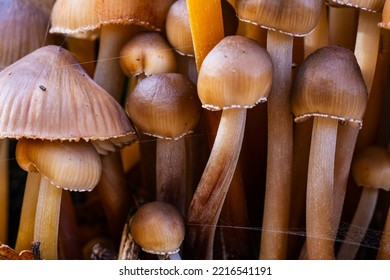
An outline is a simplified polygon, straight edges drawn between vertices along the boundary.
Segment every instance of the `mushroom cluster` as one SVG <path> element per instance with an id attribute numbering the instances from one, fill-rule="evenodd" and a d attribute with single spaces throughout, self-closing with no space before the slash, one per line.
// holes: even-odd
<path id="1" fill-rule="evenodd" d="M 353 259 L 390 259 L 389 163 L 390 119 L 386 114 L 390 103 L 386 93 L 390 68 L 390 1 L 380 0 L 158 0 L 87 0 L 0 0 L 0 10 L 4 12 L 0 20 L 0 211 L 0 259 L 106 259 L 131 260 L 142 259 L 171 260 L 250 259 L 273 260 L 300 259 L 320 260 Z"/>

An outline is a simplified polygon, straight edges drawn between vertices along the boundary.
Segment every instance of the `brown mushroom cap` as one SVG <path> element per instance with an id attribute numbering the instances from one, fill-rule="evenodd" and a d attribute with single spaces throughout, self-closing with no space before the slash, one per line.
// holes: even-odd
<path id="1" fill-rule="evenodd" d="M 326 0 L 326 3 L 329 5 L 345 6 L 352 7 L 364 10 L 371 12 L 381 12 L 383 8 L 384 4 L 386 0 Z"/>
<path id="2" fill-rule="evenodd" d="M 61 141 L 34 140 L 25 138 L 20 138 L 16 147 L 16 158 L 20 167 L 26 171 L 31 172 L 39 172 L 42 176 L 46 178 L 55 186 L 66 190 L 79 191 L 91 191 L 98 183 L 101 176 L 102 168 L 100 158 L 93 145 L 84 141 L 75 142 Z"/>
<path id="3" fill-rule="evenodd" d="M 357 153 L 353 161 L 351 169 L 354 179 L 359 186 L 379 188 L 389 191 L 390 189 L 390 155 L 389 151 L 382 147 L 378 146 L 369 146 Z"/>
<path id="4" fill-rule="evenodd" d="M 295 78 L 292 91 L 291 102 L 292 111 L 295 116 L 295 121 L 302 121 L 311 116 L 318 116 L 334 118 L 360 128 L 367 103 L 367 90 L 362 75 L 361 71 L 354 55 L 350 50 L 344 48 L 333 46 L 327 46 L 317 50 L 309 56 L 302 64 Z"/>
<path id="5" fill-rule="evenodd" d="M 45 46 L 31 53 L 19 60 L 0 72 L 0 138 L 19 138 L 23 137 L 37 139 L 78 141 L 82 139 L 87 140 L 112 141 L 114 145 L 123 145 L 135 141 L 135 132 L 129 120 L 122 107 L 103 89 L 90 78 L 77 62 L 70 52 L 58 46 Z"/>
<path id="6" fill-rule="evenodd" d="M 196 92 L 196 86 L 188 79 L 182 75 L 177 73 L 167 73 L 165 74 L 159 74 L 150 76 L 140 81 L 129 95 L 127 101 L 127 111 L 130 118 L 141 131 L 146 134 L 165 139 L 177 139 L 191 132 L 199 120 L 201 111 L 201 105 Z"/>
<path id="7" fill-rule="evenodd" d="M 108 1 L 96 0 L 83 1 L 77 0 L 57 0 L 53 8 L 52 15 L 52 26 L 50 30 L 51 33 L 72 34 L 77 34 L 94 30 L 106 24 L 133 24 L 145 27 L 149 29 L 159 31 L 165 28 L 165 18 L 169 8 L 175 0 L 143 1 L 145 0 L 112 0 Z"/>
<path id="8" fill-rule="evenodd" d="M 120 54 L 120 65 L 123 71 L 127 76 L 132 77 L 143 73 L 147 76 L 153 74 L 157 74 L 171 72 L 175 72 L 176 66 L 175 54 L 171 47 L 163 36 L 157 32 L 139 32 L 134 35 L 131 38 L 122 48 Z"/>
<path id="9" fill-rule="evenodd" d="M 265 102 L 271 88 L 273 68 L 272 60 L 266 50 L 259 45 L 256 41 L 242 36 L 228 36 L 221 40 L 209 53 L 205 58 L 200 68 L 198 80 L 198 94 L 204 108 L 212 110 L 218 110 L 232 108 L 250 108 L 261 102 Z"/>
<path id="10" fill-rule="evenodd" d="M 322 6 L 322 1 L 316 0 L 282 0 L 278 1 L 272 0 L 237 0 L 236 5 L 237 14 L 240 20 L 247 21 L 267 29 L 275 30 L 280 32 L 295 36 L 303 36 L 311 32 L 317 24 L 320 17 Z"/>
<path id="11" fill-rule="evenodd" d="M 383 8 L 382 17 L 382 21 L 379 23 L 378 24 L 379 27 L 387 29 L 390 29 L 390 1 L 386 1 Z"/>
<path id="12" fill-rule="evenodd" d="M 180 213 L 176 208 L 169 204 L 164 202 L 155 201 L 150 203 L 145 204 L 140 207 L 132 218 L 130 226 L 130 232 L 135 241 L 144 251 L 155 254 L 171 254 L 178 251 L 184 239 L 185 232 L 183 219 Z"/>

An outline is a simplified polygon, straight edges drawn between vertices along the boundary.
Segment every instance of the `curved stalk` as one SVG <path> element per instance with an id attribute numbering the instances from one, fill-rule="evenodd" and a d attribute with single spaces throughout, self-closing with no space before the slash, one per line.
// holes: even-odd
<path id="1" fill-rule="evenodd" d="M 236 167 L 241 149 L 243 139 L 247 109 L 231 108 L 222 111 L 221 119 L 214 144 L 207 164 L 201 179 L 196 190 L 189 208 L 187 222 L 186 253 L 197 258 L 212 259 L 213 253 L 213 246 L 216 227 L 220 213 Z"/>
<path id="2" fill-rule="evenodd" d="M 264 207 L 260 254 L 259 259 L 285 259 L 287 250 L 287 231 L 289 224 L 290 201 L 292 168 L 293 138 L 293 120 L 290 105 L 290 93 L 292 81 L 291 65 L 292 63 L 292 55 L 293 37 L 288 35 L 273 31 L 268 31 L 267 44 L 267 50 L 271 56 L 274 66 L 272 89 L 269 95 L 268 104 L 268 137 L 267 160 L 266 187 Z"/>
<path id="3" fill-rule="evenodd" d="M 334 165 L 337 133 L 338 121 L 332 118 L 314 117 L 313 125 L 312 138 L 309 161 L 307 191 L 307 203 L 306 208 L 308 211 L 306 223 L 307 229 L 307 236 L 306 240 L 307 246 L 307 254 L 309 259 L 334 259 L 334 240 L 333 209 L 333 205 Z"/>

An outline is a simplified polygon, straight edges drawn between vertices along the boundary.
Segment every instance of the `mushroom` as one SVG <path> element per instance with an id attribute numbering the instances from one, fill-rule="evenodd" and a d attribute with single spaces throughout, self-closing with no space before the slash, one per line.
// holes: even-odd
<path id="1" fill-rule="evenodd" d="M 0 37 L 3 38 L 0 42 L 0 71 L 24 56 L 38 48 L 43 46 L 45 43 L 50 44 L 53 40 L 52 36 L 47 36 L 47 27 L 50 21 L 50 7 L 49 2 L 46 10 L 40 7 L 42 3 L 32 3 L 31 1 L 11 0 L 4 0 L 0 2 L 0 10 L 4 13 L 0 20 Z M 0 240 L 7 240 L 8 231 L 9 181 L 8 161 L 9 143 L 9 139 L 1 139 L 0 142 Z M 31 32 L 31 28 L 34 29 L 34 33 Z"/>
<path id="2" fill-rule="evenodd" d="M 291 107 L 297 122 L 305 120 L 310 117 L 314 117 L 308 169 L 306 209 L 306 244 L 308 259 L 335 259 L 333 244 L 335 229 L 333 217 L 334 184 L 335 158 L 338 123 L 342 122 L 360 128 L 367 101 L 367 90 L 360 70 L 355 57 L 351 51 L 340 47 L 328 46 L 319 49 L 305 59 L 297 73 L 292 90 Z"/>
<path id="3" fill-rule="evenodd" d="M 135 125 L 142 133 L 153 136 L 157 138 L 156 151 L 156 197 L 158 201 L 167 202 L 178 208 L 184 216 L 186 208 L 186 193 L 187 189 L 186 176 L 186 149 L 184 136 L 192 132 L 192 130 L 198 122 L 201 112 L 201 104 L 198 98 L 195 85 L 188 79 L 182 75 L 177 73 L 160 74 L 152 75 L 140 81 L 129 95 L 127 101 L 127 111 L 130 118 Z"/>
<path id="4" fill-rule="evenodd" d="M 322 0 L 283 0 L 279 1 L 269 0 L 237 0 L 236 5 L 237 15 L 240 19 L 260 26 L 267 29 L 267 50 L 271 56 L 274 66 L 272 88 L 267 106 L 268 110 L 268 136 L 266 186 L 260 249 L 259 259 L 285 259 L 287 251 L 287 237 L 286 230 L 289 225 L 289 219 L 293 158 L 293 122 L 290 105 L 290 95 L 292 80 L 292 60 L 293 36 L 305 36 L 313 30 L 319 21 L 322 7 Z"/>
<path id="5" fill-rule="evenodd" d="M 173 206 L 168 203 L 158 201 L 154 201 L 143 205 L 138 209 L 132 218 L 130 224 L 130 232 L 136 243 L 140 246 L 142 250 L 148 253 L 157 255 L 159 259 L 163 259 L 180 260 L 181 258 L 179 251 L 185 235 L 185 227 L 183 218 L 178 210 Z"/>
<path id="6" fill-rule="evenodd" d="M 354 259 L 361 243 L 368 228 L 375 210 L 376 203 L 379 193 L 379 189 L 382 189 L 386 191 L 390 191 L 390 154 L 385 148 L 378 146 L 368 146 L 357 153 L 352 163 L 351 171 L 354 179 L 359 186 L 364 187 L 358 204 L 351 223 L 344 239 L 337 254 L 337 259 Z M 360 232 L 355 232 L 357 227 Z"/>
<path id="7" fill-rule="evenodd" d="M 247 109 L 253 107 L 257 104 L 266 100 L 271 87 L 273 66 L 271 59 L 267 52 L 252 39 L 236 35 L 238 36 L 228 36 L 221 40 L 210 52 L 203 61 L 198 78 L 198 94 L 204 108 L 211 110 L 222 110 L 221 120 L 210 156 L 200 181 L 196 189 L 189 208 L 187 220 L 188 232 L 186 240 L 188 249 L 194 256 L 208 259 L 212 258 L 215 231 L 219 216 L 236 167 L 241 148 L 245 127 Z"/>
<path id="8" fill-rule="evenodd" d="M 345 6 L 359 8 L 359 12 L 356 41 L 354 51 L 356 58 L 361 69 L 368 93 L 369 100 L 372 99 L 371 94 L 378 54 L 380 37 L 380 28 L 376 27 L 380 20 L 382 8 L 385 0 L 364 1 L 358 0 L 327 0 L 327 3 L 334 3 Z M 335 197 L 334 224 L 338 225 L 340 220 L 348 181 L 353 154 L 356 148 L 356 142 L 359 135 L 360 140 L 367 131 L 364 129 L 359 133 L 359 130 L 354 128 L 345 126 L 340 128 L 338 136 L 335 179 Z M 369 102 L 365 119 L 369 118 L 372 114 L 376 115 L 377 108 L 370 110 L 371 102 Z M 360 146 L 363 147 L 369 144 L 369 137 L 366 136 L 365 139 L 360 141 Z M 369 127 L 378 122 L 378 118 L 371 121 Z M 370 138 L 374 137 L 375 130 L 372 130 Z"/>
<path id="9" fill-rule="evenodd" d="M 379 249 L 378 247 L 377 258 L 379 260 L 389 260 L 390 258 L 390 211 L 388 210 L 387 216 L 381 239 Z"/>
<path id="10" fill-rule="evenodd" d="M 91 79 L 67 50 L 57 46 L 45 46 L 27 55 L 0 72 L 0 102 L 1 106 L 0 115 L 0 138 L 24 138 L 66 141 L 91 141 L 99 152 L 107 154 L 111 151 L 133 142 L 136 138 L 135 132 L 122 107 L 103 89 Z M 26 196 L 23 200 L 30 199 Z M 27 189 L 25 193 L 31 193 Z M 28 188 L 33 187 L 28 184 Z"/>

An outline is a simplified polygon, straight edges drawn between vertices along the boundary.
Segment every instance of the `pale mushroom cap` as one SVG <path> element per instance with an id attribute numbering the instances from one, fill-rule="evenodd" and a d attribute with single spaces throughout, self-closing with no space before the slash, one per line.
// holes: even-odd
<path id="1" fill-rule="evenodd" d="M 152 30 L 160 31 L 164 29 L 165 23 L 165 18 L 169 8 L 175 0 L 112 0 L 108 1 L 100 0 L 57 0 L 53 8 L 52 15 L 52 26 L 50 30 L 51 33 L 58 33 L 71 35 L 91 31 L 101 27 L 106 24 L 132 24 L 142 26 Z"/>
<path id="2" fill-rule="evenodd" d="M 20 167 L 26 171 L 31 172 L 39 172 L 42 176 L 46 178 L 55 186 L 66 190 L 77 191 L 91 191 L 98 183 L 101 177 L 102 167 L 99 155 L 91 143 L 83 141 L 76 142 L 62 141 L 32 140 L 33 139 L 20 138 L 16 147 L 16 158 Z"/>
<path id="3" fill-rule="evenodd" d="M 127 111 L 131 120 L 143 133 L 165 139 L 177 139 L 191 132 L 199 120 L 202 108 L 196 92 L 196 86 L 188 79 L 182 75 L 177 73 L 167 73 L 165 74 L 159 74 L 150 76 L 140 81 L 129 95 L 127 101 Z"/>
<path id="4" fill-rule="evenodd" d="M 295 36 L 303 36 L 311 32 L 318 23 L 322 7 L 322 0 L 281 0 L 277 1 L 273 0 L 237 0 L 236 7 L 237 15 L 240 20 L 247 21 L 265 28 L 278 31 L 284 33 Z"/>
<path id="5" fill-rule="evenodd" d="M 3 14 L 0 18 L 0 38 L 2 38 L 0 41 L 0 71 L 29 53 L 43 46 L 44 45 L 52 42 L 51 36 L 47 36 L 47 28 L 50 22 L 50 14 L 47 10 L 42 8 L 35 2 L 20 0 L 4 0 L 0 2 L 0 10 Z"/>
<path id="6" fill-rule="evenodd" d="M 205 58 L 200 69 L 198 79 L 198 94 L 204 108 L 212 110 L 218 110 L 232 108 L 249 108 L 253 107 L 260 102 L 265 102 L 271 87 L 272 82 L 273 64 L 268 52 L 253 40 L 242 36 L 228 36 L 221 40 L 209 53 Z"/>
<path id="7" fill-rule="evenodd" d="M 122 69 L 125 74 L 130 77 L 133 77 L 143 73 L 147 76 L 154 74 L 158 74 L 176 71 L 176 61 L 174 52 L 172 48 L 161 34 L 157 32 L 139 32 L 134 35 L 131 38 L 121 49 L 119 62 Z"/>
<path id="8" fill-rule="evenodd" d="M 297 122 L 305 120 L 306 118 L 314 116 L 334 118 L 347 123 L 353 126 L 361 127 L 362 123 L 362 119 L 366 108 L 367 100 L 367 90 L 362 75 L 361 71 L 354 55 L 350 50 L 344 48 L 332 46 L 328 46 L 319 49 L 305 59 L 297 73 L 294 80 L 291 98 L 291 108 Z"/>
<path id="9" fill-rule="evenodd" d="M 184 221 L 179 211 L 173 206 L 167 203 L 156 201 L 154 202 L 148 203 L 141 206 L 131 220 L 130 229 L 131 234 L 135 241 L 144 251 L 155 254 L 171 254 L 178 251 L 184 239 L 185 232 Z"/>
<path id="10" fill-rule="evenodd" d="M 352 7 L 364 10 L 371 12 L 381 12 L 383 8 L 384 4 L 386 0 L 326 0 L 326 3 L 331 5 L 332 4 L 336 4 L 336 5 Z"/>
<path id="11" fill-rule="evenodd" d="M 382 17 L 382 21 L 379 23 L 378 24 L 379 27 L 387 29 L 390 29 L 390 1 L 386 1 L 383 8 Z"/>
<path id="12" fill-rule="evenodd" d="M 390 189 L 390 155 L 389 151 L 382 147 L 378 146 L 369 146 L 358 153 L 354 158 L 351 169 L 354 179 L 359 186 L 379 188 L 389 191 Z"/>
<path id="13" fill-rule="evenodd" d="M 37 139 L 78 141 L 82 139 L 87 140 L 113 140 L 117 145 L 130 143 L 135 140 L 135 131 L 123 109 L 106 91 L 99 86 L 88 76 L 69 51 L 57 46 L 45 46 L 33 52 L 19 60 L 0 72 L 0 138 L 19 138 L 23 137 Z"/>

